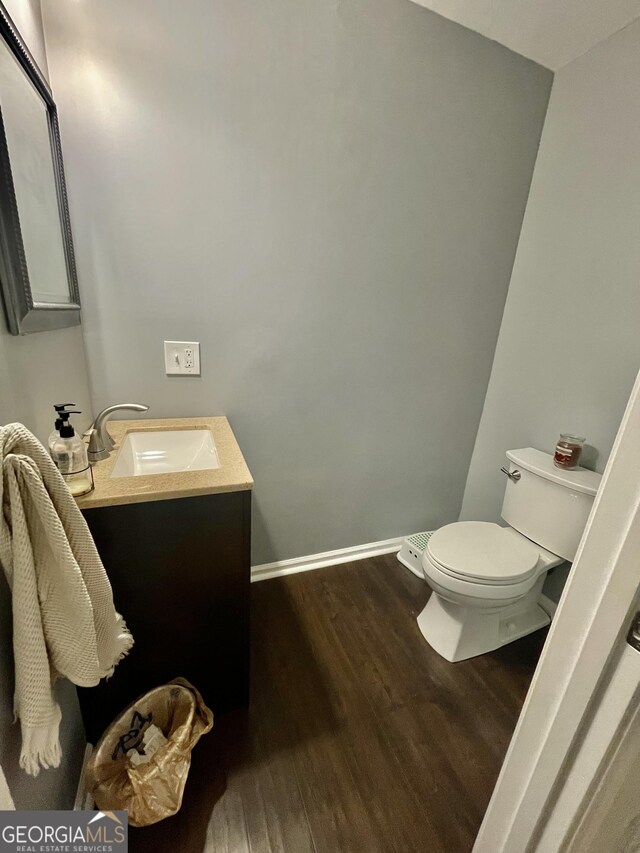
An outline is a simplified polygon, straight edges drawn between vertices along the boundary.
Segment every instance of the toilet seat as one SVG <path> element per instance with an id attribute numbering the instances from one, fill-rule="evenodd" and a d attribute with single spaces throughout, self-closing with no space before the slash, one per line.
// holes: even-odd
<path id="1" fill-rule="evenodd" d="M 462 582 L 498 586 L 518 584 L 534 577 L 540 560 L 540 550 L 535 544 L 513 530 L 488 522 L 457 522 L 445 526 L 436 531 L 428 541 L 425 555 L 433 565 L 445 574 Z"/>

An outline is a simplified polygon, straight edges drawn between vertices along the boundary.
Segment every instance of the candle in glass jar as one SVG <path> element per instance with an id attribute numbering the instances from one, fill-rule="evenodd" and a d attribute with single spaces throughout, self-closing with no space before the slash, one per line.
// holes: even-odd
<path id="1" fill-rule="evenodd" d="M 562 433 L 557 443 L 554 455 L 554 463 L 557 467 L 565 469 L 573 469 L 578 467 L 583 446 L 586 439 L 572 434 Z"/>

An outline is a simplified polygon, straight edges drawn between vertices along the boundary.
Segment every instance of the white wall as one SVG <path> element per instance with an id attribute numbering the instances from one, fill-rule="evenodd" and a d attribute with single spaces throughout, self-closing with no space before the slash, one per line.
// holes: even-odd
<path id="1" fill-rule="evenodd" d="M 498 519 L 505 482 L 500 470 L 506 449 L 531 445 L 551 453 L 560 430 L 584 434 L 599 456 L 588 456 L 589 465 L 603 471 L 640 362 L 640 86 L 640 21 L 635 22 L 556 74 L 511 281 L 489 386 L 468 476 L 461 519 Z"/>
<path id="2" fill-rule="evenodd" d="M 622 28 L 640 15 L 640 0 L 544 0 L 423 0 L 414 1 L 480 33 L 553 70 L 559 69 L 588 51 L 596 44 Z"/>
<path id="3" fill-rule="evenodd" d="M 149 403 L 151 417 L 227 413 L 255 477 L 254 563 L 297 556 L 399 535 L 456 519 L 483 400 L 551 81 L 550 73 L 497 45 L 404 0 L 346 0 L 340 3 L 282 0 L 266 3 L 156 0 L 43 4 L 50 67 L 61 110 L 77 257 L 85 293 L 85 331 L 96 407 L 128 398 Z M 202 379 L 164 377 L 162 339 L 199 340 L 202 344 Z"/>
<path id="4" fill-rule="evenodd" d="M 82 335 L 79 327 L 13 338 L 8 332 L 4 318 L 0 311 L 0 425 L 18 420 L 31 429 L 41 440 L 45 440 L 53 426 L 53 403 L 59 401 L 76 401 L 86 414 L 80 425 L 90 419 L 90 398 Z M 3 575 L 0 571 L 0 760 L 18 809 L 72 808 L 80 761 L 84 745 L 84 737 L 75 690 L 67 681 L 59 683 L 59 696 L 63 711 L 61 734 L 63 757 L 61 767 L 55 771 L 43 771 L 35 781 L 18 768 L 20 739 L 18 726 L 14 724 L 12 703 L 13 677 L 11 646 L 11 598 Z M 47 72 L 39 0 L 3 0 L 7 9 L 43 72 Z"/>

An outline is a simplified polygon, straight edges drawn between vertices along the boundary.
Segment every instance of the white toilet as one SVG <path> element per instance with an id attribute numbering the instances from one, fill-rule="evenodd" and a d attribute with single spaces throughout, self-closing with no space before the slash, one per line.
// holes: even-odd
<path id="1" fill-rule="evenodd" d="M 422 558 L 423 575 L 434 592 L 418 618 L 419 629 L 431 646 L 447 660 L 455 662 L 486 653 L 547 625 L 551 619 L 538 603 L 547 571 L 565 560 L 573 560 L 601 478 L 600 474 L 581 468 L 565 471 L 554 465 L 552 456 L 532 448 L 507 451 L 509 469 L 503 468 L 507 481 L 501 516 L 509 526 L 502 527 L 495 523 L 467 521 L 446 525 L 433 533 L 428 540 Z"/>

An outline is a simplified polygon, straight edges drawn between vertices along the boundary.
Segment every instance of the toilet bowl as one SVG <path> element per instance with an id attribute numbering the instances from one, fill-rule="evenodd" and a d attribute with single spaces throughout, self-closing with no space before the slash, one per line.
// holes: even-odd
<path id="1" fill-rule="evenodd" d="M 485 653 L 543 627 L 549 623 L 549 616 L 538 603 L 546 575 L 549 569 L 563 562 L 562 558 L 541 548 L 511 528 L 485 522 L 458 522 L 441 528 L 433 534 L 423 554 L 422 565 L 425 578 L 434 593 L 418 618 L 418 624 L 425 638 L 436 651 L 448 660 L 454 662 Z"/>
<path id="2" fill-rule="evenodd" d="M 584 469 L 561 471 L 554 467 L 552 456 L 531 448 L 506 452 L 511 468 L 502 470 L 508 477 L 501 517 L 509 524 L 505 527 L 490 522 L 462 521 L 446 525 L 430 535 L 421 559 L 424 578 L 434 592 L 418 617 L 418 625 L 427 642 L 447 660 L 454 662 L 489 652 L 547 625 L 551 618 L 539 603 L 548 570 L 573 558 L 600 481 L 600 475 Z"/>

